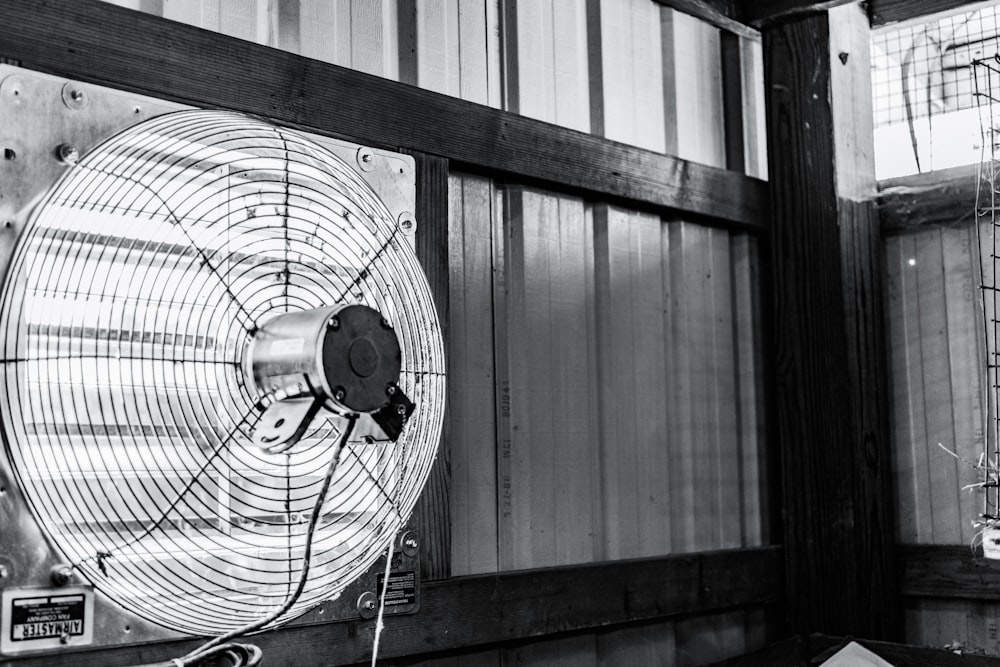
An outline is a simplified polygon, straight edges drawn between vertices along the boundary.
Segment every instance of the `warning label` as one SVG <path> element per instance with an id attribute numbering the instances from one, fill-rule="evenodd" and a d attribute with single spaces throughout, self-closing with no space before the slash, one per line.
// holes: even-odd
<path id="1" fill-rule="evenodd" d="M 10 641 L 20 641 L 83 635 L 86 617 L 86 604 L 85 595 L 78 595 L 22 598 L 13 598 L 10 609 Z"/>
<path id="2" fill-rule="evenodd" d="M 390 573 L 385 596 L 385 608 L 415 604 L 417 600 L 416 585 L 416 575 L 414 571 L 401 571 Z M 381 595 L 385 580 L 385 574 L 379 574 L 377 578 L 377 588 L 376 595 Z"/>

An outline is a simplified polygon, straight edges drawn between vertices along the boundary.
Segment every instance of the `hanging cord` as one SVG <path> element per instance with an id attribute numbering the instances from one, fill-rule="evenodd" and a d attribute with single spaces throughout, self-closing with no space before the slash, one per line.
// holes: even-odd
<path id="1" fill-rule="evenodd" d="M 255 645 L 232 642 L 235 638 L 261 629 L 287 612 L 297 601 L 304 589 L 308 576 L 314 535 L 326 496 L 329 490 L 343 450 L 352 432 L 357 420 L 357 415 L 349 415 L 347 419 L 347 424 L 340 437 L 313 509 L 307 531 L 302 566 L 297 587 L 277 610 L 258 620 L 211 639 L 198 648 L 181 657 L 166 662 L 147 665 L 143 667 L 191 667 L 207 659 L 228 654 L 228 658 L 233 661 L 233 667 L 254 667 L 260 663 L 262 651 Z M 383 604 L 385 592 L 383 587 Z"/>
<path id="2" fill-rule="evenodd" d="M 394 549 L 395 537 L 389 543 L 387 554 L 379 607 L 376 623 L 372 654 L 371 667 L 375 667 L 376 665 L 381 634 L 384 628 L 383 617 L 388 586 L 390 577 L 392 560 L 394 553 Z"/>

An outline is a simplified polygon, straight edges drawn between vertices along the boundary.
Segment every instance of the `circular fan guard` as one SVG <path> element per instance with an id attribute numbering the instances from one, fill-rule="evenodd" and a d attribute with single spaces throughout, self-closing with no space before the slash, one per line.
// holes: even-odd
<path id="1" fill-rule="evenodd" d="M 68 171 L 33 211 L 12 258 L 0 308 L 0 325 L 4 338 L 2 431 L 12 469 L 39 524 L 67 561 L 104 593 L 135 614 L 178 631 L 208 635 L 240 627 L 280 607 L 299 579 L 308 519 L 342 425 L 340 417 L 323 411 L 292 451 L 270 455 L 250 442 L 262 408 L 245 359 L 252 335 L 271 318 L 286 313 L 355 302 L 377 310 L 394 327 L 403 360 L 398 386 L 417 406 L 397 442 L 350 442 L 345 448 L 315 536 L 311 571 L 303 593 L 281 622 L 333 596 L 371 566 L 409 516 L 432 464 L 443 416 L 444 364 L 440 330 L 426 280 L 396 222 L 371 188 L 334 154 L 298 133 L 234 113 L 186 110 L 145 121 L 107 140 Z"/>

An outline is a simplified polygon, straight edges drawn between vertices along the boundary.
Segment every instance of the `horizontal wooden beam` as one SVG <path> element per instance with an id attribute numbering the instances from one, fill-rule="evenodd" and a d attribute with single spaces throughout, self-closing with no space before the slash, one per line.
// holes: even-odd
<path id="1" fill-rule="evenodd" d="M 712 552 L 465 577 L 424 584 L 421 591 L 420 609 L 415 615 L 386 617 L 379 655 L 387 658 L 436 652 L 632 622 L 716 613 L 734 609 L 759 607 L 779 602 L 783 585 L 781 547 Z M 267 665 L 350 664 L 370 659 L 375 621 L 350 621 L 284 628 L 248 639 L 263 649 Z M 17 661 L 17 667 L 109 667 L 157 662 L 181 655 L 201 643 L 189 640 L 30 658 Z"/>
<path id="2" fill-rule="evenodd" d="M 195 105 L 238 110 L 318 132 L 393 149 L 410 149 L 451 159 L 452 165 L 577 192 L 599 199 L 685 212 L 756 230 L 766 229 L 766 186 L 762 181 L 734 172 L 682 160 L 406 85 L 94 0 L 65 3 L 41 3 L 34 0 L 5 0 L 0 6 L 0 56 L 28 68 Z"/>
<path id="3" fill-rule="evenodd" d="M 989 656 L 977 655 L 970 652 L 956 652 L 952 650 L 845 637 L 836 637 L 821 635 L 810 635 L 808 639 L 808 648 L 806 652 L 810 664 L 819 664 L 827 659 L 850 642 L 854 641 L 871 651 L 892 665 L 920 665 L 924 667 L 1000 667 L 1000 658 Z"/>
<path id="4" fill-rule="evenodd" d="M 975 557 L 969 546 L 915 545 L 901 545 L 898 551 L 901 575 L 900 584 L 901 594 L 906 596 L 1000 601 L 1000 562 L 986 559 L 980 555 Z"/>
<path id="5" fill-rule="evenodd" d="M 985 3 L 974 3 L 967 0 L 872 0 L 869 4 L 869 13 L 871 24 L 874 27 L 920 18 L 932 14 L 959 9 L 965 6 Z"/>
<path id="6" fill-rule="evenodd" d="M 971 225 L 975 217 L 975 201 L 977 185 L 977 165 L 966 166 L 885 180 L 879 183 L 879 211 L 881 228 L 884 235 L 894 235 L 936 226 Z"/>
<path id="7" fill-rule="evenodd" d="M 657 3 L 695 17 L 728 32 L 758 41 L 761 39 L 759 31 L 741 22 L 741 13 L 733 0 L 655 0 Z"/>
<path id="8" fill-rule="evenodd" d="M 752 2 L 743 3 L 742 13 L 738 16 L 741 22 L 755 27 L 761 27 L 791 20 L 830 9 L 854 1 L 853 0 L 756 0 Z"/>

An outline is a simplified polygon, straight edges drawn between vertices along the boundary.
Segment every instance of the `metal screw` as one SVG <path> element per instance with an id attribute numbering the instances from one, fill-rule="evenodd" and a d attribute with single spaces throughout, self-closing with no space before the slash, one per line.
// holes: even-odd
<path id="1" fill-rule="evenodd" d="M 410 231 L 413 227 L 413 221 L 410 219 L 404 219 L 401 223 L 401 227 L 405 230 Z"/>
<path id="2" fill-rule="evenodd" d="M 0 565 L 0 579 L 5 578 L 8 576 L 8 570 L 6 566 L 1 564 Z"/>
<path id="3" fill-rule="evenodd" d="M 412 557 L 418 554 L 419 542 L 416 535 L 413 531 L 407 531 L 402 536 L 400 540 L 400 547 L 404 554 Z"/>
<path id="4" fill-rule="evenodd" d="M 374 161 L 374 153 L 372 149 L 364 147 L 359 147 L 356 158 L 359 166 L 362 171 L 369 172 L 375 168 Z"/>
<path id="5" fill-rule="evenodd" d="M 406 411 L 406 406 L 402 404 L 401 404 L 397 406 L 397 413 L 400 415 L 405 415 Z"/>
<path id="6" fill-rule="evenodd" d="M 68 632 L 64 632 L 60 637 L 60 643 L 64 644 L 68 644 L 69 642 L 70 636 Z"/>
<path id="7" fill-rule="evenodd" d="M 344 400 L 346 396 L 346 392 L 344 388 L 339 386 L 334 389 L 334 398 L 339 402 Z"/>
<path id="8" fill-rule="evenodd" d="M 377 605 L 377 597 L 370 591 L 366 591 L 360 595 L 357 601 L 357 609 L 360 616 L 364 619 L 371 619 L 376 615 Z"/>
<path id="9" fill-rule="evenodd" d="M 71 93 L 71 97 L 74 101 L 79 102 L 84 99 L 84 93 L 79 90 L 73 90 Z"/>
<path id="10" fill-rule="evenodd" d="M 331 329 L 338 330 L 340 326 L 340 321 L 337 316 L 333 316 L 328 319 L 327 326 Z"/>
<path id="11" fill-rule="evenodd" d="M 80 157 L 78 149 L 73 145 L 64 143 L 59 145 L 57 148 L 57 155 L 60 160 L 66 164 L 70 165 L 74 165 L 78 162 Z"/>
<path id="12" fill-rule="evenodd" d="M 51 579 L 54 585 L 59 586 L 64 586 L 69 583 L 72 575 L 72 569 L 66 565 L 55 565 L 51 571 Z"/>
<path id="13" fill-rule="evenodd" d="M 389 384 L 386 389 L 386 395 L 391 396 L 395 394 L 397 390 L 396 386 L 392 384 Z"/>

